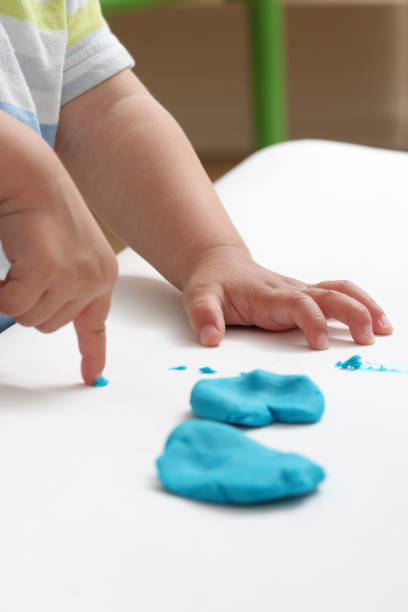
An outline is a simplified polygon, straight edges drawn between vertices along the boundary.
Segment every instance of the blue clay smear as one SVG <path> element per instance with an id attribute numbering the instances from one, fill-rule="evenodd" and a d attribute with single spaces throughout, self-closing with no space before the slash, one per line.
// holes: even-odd
<path id="1" fill-rule="evenodd" d="M 203 418 L 230 423 L 255 427 L 265 426 L 276 422 L 295 423 L 314 423 L 320 419 L 324 410 L 324 396 L 318 387 L 309 377 L 301 375 L 280 375 L 258 369 L 247 373 L 242 373 L 237 377 L 200 380 L 192 389 L 190 400 L 193 412 L 198 416 Z"/>
<path id="2" fill-rule="evenodd" d="M 399 366 L 395 365 L 386 365 L 379 363 L 372 363 L 367 361 L 363 361 L 361 356 L 355 355 L 343 362 L 340 361 L 336 362 L 335 366 L 341 369 L 356 370 L 372 371 L 383 372 L 388 372 L 401 373 L 408 374 L 408 365 Z"/>
<path id="3" fill-rule="evenodd" d="M 186 370 L 187 368 L 187 366 L 183 365 L 179 365 L 181 366 L 177 366 L 168 368 L 168 370 Z"/>
<path id="4" fill-rule="evenodd" d="M 108 385 L 109 384 L 109 380 L 104 377 L 101 377 L 96 380 L 95 381 L 93 386 L 96 387 L 103 387 Z"/>
<path id="5" fill-rule="evenodd" d="M 227 425 L 210 421 L 192 420 L 181 424 L 171 433 L 167 441 L 164 452 L 157 461 L 159 477 L 165 488 L 178 495 L 203 501 L 221 504 L 253 504 L 303 495 L 312 492 L 325 477 L 323 468 L 300 455 L 280 452 L 266 447 L 253 440 L 237 429 Z"/>
<path id="6" fill-rule="evenodd" d="M 336 367 L 343 369 L 349 369 L 354 370 L 363 368 L 362 367 L 362 360 L 361 356 L 357 355 L 355 355 L 343 362 L 339 361 L 335 363 Z"/>
<path id="7" fill-rule="evenodd" d="M 212 374 L 217 373 L 217 371 L 208 366 L 206 366 L 204 367 L 199 368 L 199 369 L 200 372 L 206 374 Z"/>

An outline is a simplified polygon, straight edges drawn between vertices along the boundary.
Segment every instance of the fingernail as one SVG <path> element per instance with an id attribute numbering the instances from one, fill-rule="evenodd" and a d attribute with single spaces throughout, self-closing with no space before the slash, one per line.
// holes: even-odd
<path id="1" fill-rule="evenodd" d="M 383 314 L 379 317 L 378 322 L 382 327 L 392 327 L 392 325 L 388 319 L 385 315 L 386 314 Z"/>
<path id="2" fill-rule="evenodd" d="M 361 333 L 362 336 L 364 340 L 367 344 L 373 344 L 375 341 L 371 325 L 367 325 L 362 328 Z"/>
<path id="3" fill-rule="evenodd" d="M 218 336 L 218 332 L 217 328 L 213 325 L 210 324 L 203 327 L 200 331 L 200 343 L 205 346 L 213 345 L 216 340 Z"/>
<path id="4" fill-rule="evenodd" d="M 316 341 L 316 345 L 319 350 L 329 349 L 329 342 L 327 334 L 323 332 L 321 332 L 317 334 Z"/>

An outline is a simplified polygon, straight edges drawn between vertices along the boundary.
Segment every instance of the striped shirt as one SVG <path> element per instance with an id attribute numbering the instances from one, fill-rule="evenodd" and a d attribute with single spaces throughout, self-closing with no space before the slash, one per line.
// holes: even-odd
<path id="1" fill-rule="evenodd" d="M 53 147 L 59 119 L 60 107 L 64 104 L 127 67 L 134 67 L 133 59 L 110 30 L 103 17 L 98 0 L 0 0 L 0 109 L 20 120 L 39 134 Z"/>
<path id="2" fill-rule="evenodd" d="M 16 118 L 34 130 L 46 140 L 50 146 L 54 147 L 61 106 L 122 70 L 134 65 L 133 59 L 110 30 L 102 16 L 98 0 L 0 0 L 0 109 Z M 0 277 L 5 279 L 9 265 L 0 243 Z M 0 333 L 14 323 L 14 318 L 0 314 Z"/>

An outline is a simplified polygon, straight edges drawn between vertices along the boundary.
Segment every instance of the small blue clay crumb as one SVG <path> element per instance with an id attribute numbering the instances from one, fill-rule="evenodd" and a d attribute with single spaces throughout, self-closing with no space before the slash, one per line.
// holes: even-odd
<path id="1" fill-rule="evenodd" d="M 177 370 L 181 371 L 182 370 L 186 370 L 187 368 L 187 366 L 183 365 L 179 365 L 181 366 L 177 366 L 168 368 L 168 370 Z"/>
<path id="2" fill-rule="evenodd" d="M 212 374 L 217 373 L 217 371 L 208 366 L 206 366 L 204 367 L 199 368 L 199 369 L 200 372 L 206 374 Z"/>
<path id="3" fill-rule="evenodd" d="M 108 385 L 109 384 L 109 380 L 104 377 L 101 377 L 94 381 L 94 387 L 103 387 Z"/>
<path id="4" fill-rule="evenodd" d="M 335 365 L 340 368 L 343 369 L 355 370 L 358 369 L 366 371 L 384 372 L 388 372 L 408 374 L 408 366 L 386 365 L 379 363 L 372 363 L 367 361 L 363 361 L 361 357 L 356 355 L 344 362 L 339 361 Z"/>
<path id="5" fill-rule="evenodd" d="M 342 369 L 357 370 L 362 368 L 363 362 L 361 356 L 357 355 L 355 355 L 343 362 L 339 361 L 335 364 L 337 368 L 338 367 Z"/>

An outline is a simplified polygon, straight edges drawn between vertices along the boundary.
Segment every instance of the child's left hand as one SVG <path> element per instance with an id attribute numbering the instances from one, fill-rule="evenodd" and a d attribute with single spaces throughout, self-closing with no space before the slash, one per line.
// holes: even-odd
<path id="1" fill-rule="evenodd" d="M 226 325 L 256 326 L 271 331 L 283 331 L 299 327 L 304 333 L 310 347 L 314 349 L 325 349 L 329 347 L 327 318 L 335 318 L 348 326 L 352 336 L 357 343 L 365 345 L 374 343 L 374 334 L 386 335 L 392 333 L 393 329 L 380 306 L 364 291 L 350 281 L 324 281 L 317 284 L 309 284 L 268 270 L 255 263 L 247 252 L 237 247 L 219 247 L 208 251 L 200 258 L 183 291 L 183 303 L 194 332 L 203 346 L 218 346 L 224 336 Z"/>

